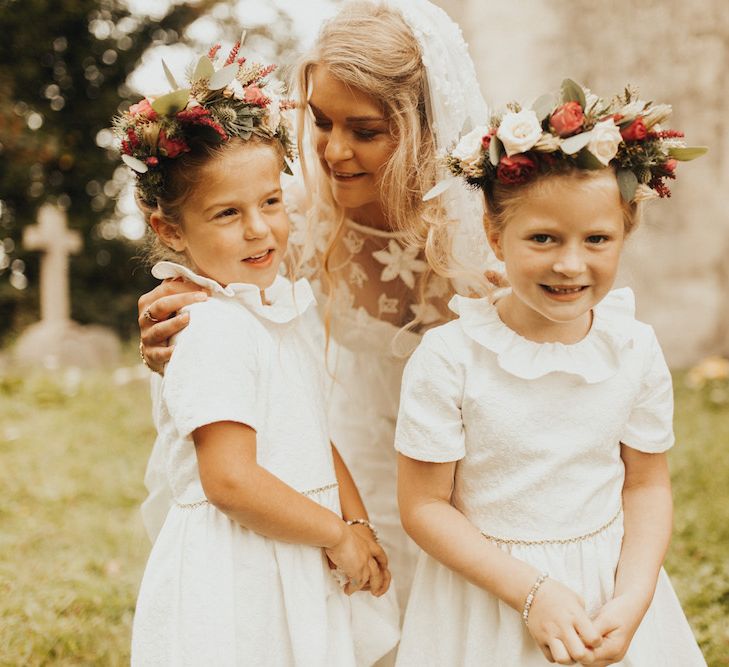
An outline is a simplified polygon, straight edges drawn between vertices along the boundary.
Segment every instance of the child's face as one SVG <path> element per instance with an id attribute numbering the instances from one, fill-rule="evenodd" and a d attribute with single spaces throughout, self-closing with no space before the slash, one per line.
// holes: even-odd
<path id="1" fill-rule="evenodd" d="M 359 212 L 367 216 L 370 208 L 381 209 L 379 183 L 381 171 L 392 154 L 395 147 L 388 120 L 384 116 L 382 106 L 375 99 L 363 92 L 346 85 L 331 75 L 325 67 L 317 66 L 314 70 L 311 79 L 312 84 L 309 107 L 314 117 L 315 128 L 314 135 L 316 150 L 322 167 L 330 183 L 335 201 L 352 215 Z"/>
<path id="2" fill-rule="evenodd" d="M 489 240 L 498 258 L 505 262 L 506 273 L 512 288 L 508 306 L 513 322 L 521 334 L 539 341 L 539 332 L 546 328 L 554 330 L 554 323 L 570 338 L 570 332 L 586 331 L 589 327 L 591 309 L 608 293 L 614 282 L 625 235 L 623 213 L 617 182 L 613 170 L 606 170 L 588 181 L 572 177 L 551 177 L 542 189 L 526 193 L 502 231 L 489 233 Z"/>
<path id="3" fill-rule="evenodd" d="M 199 186 L 183 207 L 177 250 L 185 252 L 199 274 L 215 280 L 224 286 L 230 283 L 251 283 L 263 289 L 271 285 L 286 251 L 289 229 L 289 222 L 283 203 L 280 182 L 280 158 L 272 147 L 259 144 L 247 145 L 243 144 L 226 151 L 221 158 L 213 161 L 201 171 Z"/>

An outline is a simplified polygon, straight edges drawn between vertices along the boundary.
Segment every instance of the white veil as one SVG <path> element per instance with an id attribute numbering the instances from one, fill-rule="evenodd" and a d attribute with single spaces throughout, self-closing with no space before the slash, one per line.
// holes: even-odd
<path id="1" fill-rule="evenodd" d="M 427 75 L 426 111 L 438 153 L 443 154 L 455 145 L 461 136 L 477 126 L 488 122 L 488 109 L 480 90 L 474 66 L 460 28 L 441 8 L 426 0 L 386 0 L 385 4 L 401 13 L 417 40 Z M 440 196 L 449 218 L 457 220 L 452 233 L 454 255 L 457 261 L 468 267 L 501 271 L 502 267 L 489 248 L 483 227 L 484 202 L 482 193 L 471 190 L 460 179 L 456 179 Z M 439 167 L 439 181 L 451 178 L 446 167 Z"/>

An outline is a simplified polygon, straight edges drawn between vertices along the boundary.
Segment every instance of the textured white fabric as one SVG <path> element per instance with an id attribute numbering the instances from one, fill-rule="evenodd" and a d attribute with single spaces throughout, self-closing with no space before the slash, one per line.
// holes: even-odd
<path id="1" fill-rule="evenodd" d="M 317 320 L 312 292 L 305 280 L 292 285 L 280 276 L 265 293 L 270 305 L 261 305 L 260 290 L 252 285 L 230 285 L 225 289 L 168 262 L 155 274 L 183 275 L 214 290 L 210 300 L 189 306 L 190 324 L 175 338 L 176 351 L 167 367 L 155 408 L 159 434 L 154 453 L 159 496 L 169 491 L 166 516 L 153 547 L 139 593 L 132 635 L 132 665 L 165 665 L 369 665 L 390 650 L 397 641 L 398 610 L 392 594 L 376 600 L 367 592 L 348 598 L 336 582 L 320 548 L 278 542 L 243 528 L 206 501 L 200 480 L 191 432 L 200 426 L 219 421 L 237 421 L 256 429 L 257 462 L 294 488 L 339 514 L 339 504 L 324 403 L 320 351 L 312 349 L 307 320 Z"/>
<path id="2" fill-rule="evenodd" d="M 620 457 L 620 442 L 647 452 L 662 452 L 673 444 L 670 377 L 652 328 L 634 319 L 632 293 L 617 289 L 595 308 L 592 330 L 583 342 L 572 346 L 539 345 L 510 332 L 488 300 L 457 301 L 461 318 L 427 332 L 405 369 L 395 448 L 413 459 L 437 462 L 457 461 L 452 502 L 483 534 L 511 540 L 564 540 L 589 534 L 608 524 L 599 534 L 572 544 L 499 546 L 569 586 L 584 598 L 589 613 L 595 613 L 612 595 L 622 536 L 622 515 L 610 525 L 610 521 L 620 510 L 625 468 Z M 467 665 L 486 664 L 527 666 L 548 664 L 526 631 L 518 613 L 425 554 L 419 559 L 397 661 L 403 665 Z M 705 664 L 666 576 L 662 572 L 655 598 L 622 666 L 656 665 L 682 667 Z M 601 381 L 594 377 L 593 366 L 611 370 Z"/>

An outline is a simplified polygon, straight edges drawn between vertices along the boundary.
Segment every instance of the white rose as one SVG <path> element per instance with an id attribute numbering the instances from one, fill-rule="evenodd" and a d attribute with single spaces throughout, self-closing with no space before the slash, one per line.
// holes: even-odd
<path id="1" fill-rule="evenodd" d="M 607 166 L 615 156 L 622 141 L 622 139 L 619 129 L 615 124 L 612 118 L 598 123 L 592 129 L 589 142 L 587 148 L 601 163 Z"/>
<path id="2" fill-rule="evenodd" d="M 542 136 L 542 129 L 535 111 L 530 109 L 526 109 L 516 113 L 512 112 L 505 115 L 502 120 L 497 133 L 498 137 L 503 143 L 508 156 L 525 152 L 532 148 Z"/>
<path id="3" fill-rule="evenodd" d="M 478 126 L 470 132 L 462 137 L 455 148 L 451 153 L 452 156 L 461 162 L 473 163 L 475 161 L 480 160 L 482 149 L 482 138 L 489 133 L 489 129 L 485 126 Z"/>

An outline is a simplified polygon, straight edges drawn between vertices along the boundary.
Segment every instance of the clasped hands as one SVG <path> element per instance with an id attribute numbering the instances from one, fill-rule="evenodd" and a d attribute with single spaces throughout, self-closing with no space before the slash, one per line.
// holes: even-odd
<path id="1" fill-rule="evenodd" d="M 542 586 L 532 605 L 529 616 L 529 631 L 549 662 L 566 665 L 580 664 L 601 667 L 619 662 L 625 655 L 642 618 L 644 610 L 642 602 L 627 595 L 619 595 L 607 602 L 592 619 L 587 614 L 583 600 L 569 588 L 555 580 L 547 579 Z"/>
<path id="2" fill-rule="evenodd" d="M 358 591 L 369 591 L 374 597 L 380 597 L 388 590 L 391 580 L 387 556 L 370 529 L 362 525 L 345 525 L 341 540 L 333 547 L 325 549 L 325 553 L 328 559 L 330 567 L 342 573 L 347 580 L 343 591 L 349 595 Z"/>

